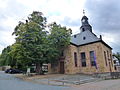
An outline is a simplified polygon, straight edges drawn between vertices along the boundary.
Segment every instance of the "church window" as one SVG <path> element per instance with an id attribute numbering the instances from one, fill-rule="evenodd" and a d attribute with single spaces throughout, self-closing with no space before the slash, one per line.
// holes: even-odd
<path id="1" fill-rule="evenodd" d="M 104 50 L 104 57 L 106 65 L 107 67 L 107 62 L 106 53 Z"/>
<path id="2" fill-rule="evenodd" d="M 110 58 L 112 67 L 113 67 L 112 56 L 110 53 Z"/>
<path id="3" fill-rule="evenodd" d="M 107 56 L 109 61 L 109 52 L 107 50 Z"/>
<path id="4" fill-rule="evenodd" d="M 81 55 L 81 59 L 82 67 L 86 67 L 86 57 L 85 52 L 82 52 Z"/>
<path id="5" fill-rule="evenodd" d="M 77 54 L 78 53 L 74 52 L 74 57 L 75 67 L 77 67 Z"/>
<path id="6" fill-rule="evenodd" d="M 117 70 L 116 66 L 114 66 L 114 69 Z"/>
<path id="7" fill-rule="evenodd" d="M 94 51 L 90 51 L 90 58 L 91 66 L 96 66 L 96 59 L 95 52 Z"/>

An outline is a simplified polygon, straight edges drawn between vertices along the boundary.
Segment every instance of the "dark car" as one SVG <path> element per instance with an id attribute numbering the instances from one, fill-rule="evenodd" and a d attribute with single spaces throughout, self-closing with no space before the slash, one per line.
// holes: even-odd
<path id="1" fill-rule="evenodd" d="M 9 73 L 12 69 L 12 68 L 5 70 L 5 73 Z"/>
<path id="2" fill-rule="evenodd" d="M 24 73 L 20 70 L 16 69 L 12 69 L 12 71 L 11 69 L 9 73 L 11 74 L 22 73 Z"/>
<path id="3" fill-rule="evenodd" d="M 16 69 L 8 69 L 4 72 L 6 73 L 15 74 L 19 73 L 23 73 L 23 71 Z"/>

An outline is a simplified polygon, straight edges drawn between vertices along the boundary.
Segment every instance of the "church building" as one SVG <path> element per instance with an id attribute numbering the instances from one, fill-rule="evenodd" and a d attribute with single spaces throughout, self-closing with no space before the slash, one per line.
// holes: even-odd
<path id="1" fill-rule="evenodd" d="M 92 26 L 89 24 L 88 19 L 85 15 L 84 15 L 81 20 L 82 25 L 81 25 L 80 29 L 80 33 L 76 34 L 72 36 L 71 37 L 70 45 L 64 50 L 64 53 L 60 60 L 55 64 L 53 65 L 51 64 L 48 69 L 49 73 L 56 73 L 69 74 L 84 73 L 89 74 L 96 73 L 113 72 L 114 72 L 114 69 L 112 57 L 112 48 L 102 40 L 102 38 L 101 34 L 99 38 L 94 34 L 92 30 Z"/>

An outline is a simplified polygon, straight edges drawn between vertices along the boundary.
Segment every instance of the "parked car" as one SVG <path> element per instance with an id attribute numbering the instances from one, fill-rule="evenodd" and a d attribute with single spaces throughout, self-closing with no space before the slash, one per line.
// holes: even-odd
<path id="1" fill-rule="evenodd" d="M 12 71 L 12 68 L 11 68 L 6 70 L 5 69 L 5 73 L 9 73 L 11 69 Z"/>
<path id="2" fill-rule="evenodd" d="M 23 71 L 16 69 L 15 69 L 9 68 L 11 69 L 8 69 L 4 72 L 6 73 L 15 74 L 19 73 L 23 73 Z"/>

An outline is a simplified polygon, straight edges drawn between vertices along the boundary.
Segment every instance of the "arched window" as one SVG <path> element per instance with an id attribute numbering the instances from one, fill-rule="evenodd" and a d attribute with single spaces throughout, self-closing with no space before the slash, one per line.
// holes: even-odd
<path id="1" fill-rule="evenodd" d="M 77 67 L 77 54 L 78 53 L 74 52 L 74 57 L 75 67 Z"/>

